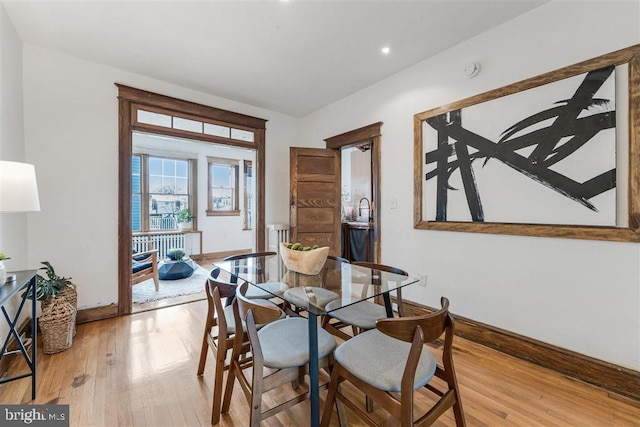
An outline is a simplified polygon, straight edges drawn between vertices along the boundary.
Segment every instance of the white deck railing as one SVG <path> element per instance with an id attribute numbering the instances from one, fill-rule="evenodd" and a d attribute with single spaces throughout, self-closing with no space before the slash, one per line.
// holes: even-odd
<path id="1" fill-rule="evenodd" d="M 158 259 L 164 259 L 168 250 L 172 248 L 185 248 L 185 234 L 181 233 L 161 234 L 148 233 L 146 234 L 141 234 L 132 236 L 132 240 L 133 250 L 137 252 L 141 252 L 153 249 L 158 249 Z"/>
<path id="2" fill-rule="evenodd" d="M 150 219 L 150 230 L 172 230 L 177 229 L 177 222 L 175 216 L 167 217 L 158 217 L 152 216 L 148 219 Z"/>

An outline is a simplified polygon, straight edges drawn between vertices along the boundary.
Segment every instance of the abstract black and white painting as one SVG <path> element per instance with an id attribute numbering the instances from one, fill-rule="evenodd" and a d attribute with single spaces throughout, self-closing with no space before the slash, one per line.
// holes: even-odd
<path id="1" fill-rule="evenodd" d="M 615 66 L 609 66 L 426 118 L 422 121 L 423 167 L 423 219 L 427 221 L 443 221 L 604 226 L 616 226 L 616 139 Z"/>

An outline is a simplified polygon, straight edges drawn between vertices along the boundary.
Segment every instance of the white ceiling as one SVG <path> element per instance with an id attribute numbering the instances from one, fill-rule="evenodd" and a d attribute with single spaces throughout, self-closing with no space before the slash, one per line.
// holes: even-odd
<path id="1" fill-rule="evenodd" d="M 4 1 L 8 13 L 24 42 L 218 96 L 298 117 L 304 116 L 487 30 L 541 5 L 549 0 L 523 0 L 325 1 L 293 0 L 286 2 L 273 0 L 253 1 L 86 1 Z M 384 44 L 392 49 L 386 57 L 379 51 Z"/>

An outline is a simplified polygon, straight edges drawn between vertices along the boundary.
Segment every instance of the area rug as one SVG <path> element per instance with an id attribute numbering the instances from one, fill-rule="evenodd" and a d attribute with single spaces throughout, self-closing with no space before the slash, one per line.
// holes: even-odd
<path id="1" fill-rule="evenodd" d="M 209 274 L 209 271 L 199 266 L 189 278 L 177 280 L 160 280 L 159 291 L 155 290 L 154 282 L 151 278 L 132 287 L 132 302 L 136 304 L 154 301 L 185 295 L 189 295 L 204 292 L 205 281 Z"/>

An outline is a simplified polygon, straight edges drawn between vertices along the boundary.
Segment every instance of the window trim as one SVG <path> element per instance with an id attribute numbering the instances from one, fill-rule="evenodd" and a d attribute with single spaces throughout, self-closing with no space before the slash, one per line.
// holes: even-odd
<path id="1" fill-rule="evenodd" d="M 145 105 L 137 103 L 132 103 L 131 107 L 131 125 L 138 129 L 146 130 L 147 132 L 169 134 L 175 136 L 192 139 L 195 137 L 200 140 L 255 149 L 258 137 L 256 128 L 242 124 L 207 118 L 199 115 L 190 114 L 168 110 L 163 108 Z M 146 111 L 169 116 L 171 120 L 171 127 L 167 127 L 138 121 L 138 111 Z M 201 132 L 178 129 L 173 127 L 175 118 L 201 122 L 202 126 Z M 216 125 L 230 128 L 230 137 L 225 137 L 204 133 L 204 124 Z M 253 142 L 232 138 L 231 135 L 233 129 L 244 131 L 252 132 L 254 136 Z"/>

